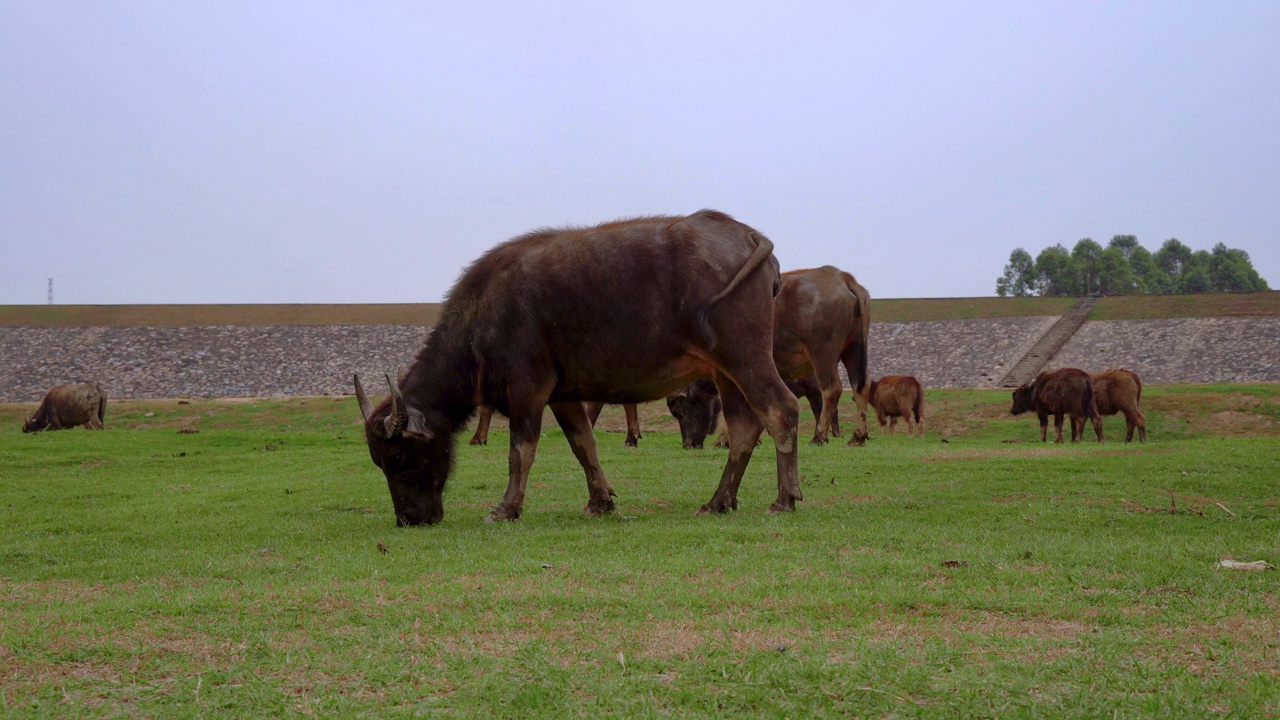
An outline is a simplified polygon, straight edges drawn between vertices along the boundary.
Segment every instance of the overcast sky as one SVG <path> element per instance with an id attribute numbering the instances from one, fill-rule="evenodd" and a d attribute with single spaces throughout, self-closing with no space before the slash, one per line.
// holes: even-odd
<path id="1" fill-rule="evenodd" d="M 1267 282 L 1280 285 L 1280 2 L 717 2 L 564 3 L 80 2 L 17 0 L 0 4 L 0 304 L 44 304 L 47 278 L 54 278 L 55 302 L 62 304 L 360 302 L 440 301 L 464 267 L 488 247 L 536 227 L 589 224 L 629 216 L 721 209 L 770 236 L 784 269 L 833 264 L 855 273 L 875 297 L 989 296 L 1011 250 L 1133 233 L 1151 251 L 1171 236 L 1198 250 L 1220 242 L 1246 250 Z"/>

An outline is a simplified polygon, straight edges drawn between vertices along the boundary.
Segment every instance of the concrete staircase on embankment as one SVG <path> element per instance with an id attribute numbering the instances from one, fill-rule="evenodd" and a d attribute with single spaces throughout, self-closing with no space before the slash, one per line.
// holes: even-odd
<path id="1" fill-rule="evenodd" d="M 997 384 L 1001 387 L 1017 387 L 1033 380 L 1049 361 L 1083 325 L 1090 310 L 1097 301 L 1098 297 L 1082 297 L 1057 320 L 1050 328 L 1010 369 Z"/>

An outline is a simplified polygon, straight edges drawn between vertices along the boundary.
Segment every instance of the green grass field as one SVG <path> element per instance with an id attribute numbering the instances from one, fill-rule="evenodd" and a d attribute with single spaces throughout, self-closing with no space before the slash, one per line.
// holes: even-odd
<path id="1" fill-rule="evenodd" d="M 547 424 L 523 517 L 515 524 L 482 524 L 506 484 L 506 434 L 497 428 L 488 447 L 460 446 L 441 526 L 395 529 L 385 482 L 367 457 L 353 399 L 112 403 L 105 430 L 22 435 L 17 427 L 31 406 L 0 405 L 0 715 L 23 717 L 196 716 L 717 717 L 1274 716 L 1280 713 L 1280 573 L 1216 570 L 1218 559 L 1280 561 L 1280 385 L 1151 387 L 1145 394 L 1150 442 L 1125 446 L 1122 421 L 1107 419 L 1107 444 L 1040 445 L 1034 418 L 1008 418 L 1008 391 L 930 391 L 925 440 L 875 436 L 866 448 L 802 448 L 803 501 L 794 515 L 763 515 L 775 493 L 769 440 L 756 452 L 734 515 L 695 518 L 693 511 L 712 494 L 725 458 L 724 451 L 683 451 L 660 406 L 646 405 L 641 448 L 622 448 L 620 412 L 609 408 L 598 433 L 603 463 L 618 494 L 618 516 L 585 518 L 585 481 L 559 431 Z M 806 408 L 801 436 L 813 428 Z"/>

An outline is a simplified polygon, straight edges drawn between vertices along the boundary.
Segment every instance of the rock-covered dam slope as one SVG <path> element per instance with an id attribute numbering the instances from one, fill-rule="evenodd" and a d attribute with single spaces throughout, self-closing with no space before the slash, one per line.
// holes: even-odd
<path id="1" fill-rule="evenodd" d="M 182 327 L 0 327 L 0 402 L 37 402 L 49 387 L 65 382 L 95 381 L 113 398 L 306 396 L 350 393 L 352 372 L 374 378 L 411 362 L 429 328 L 425 325 L 227 325 Z M 1139 372 L 1147 383 L 1188 382 L 1280 382 L 1280 317 L 1092 321 L 1085 324 L 1048 365 L 1097 369 L 1121 365 Z M 1054 315 L 908 322 L 876 322 L 872 324 L 869 364 L 872 376 L 911 373 L 929 387 L 991 387 L 1055 320 Z"/>

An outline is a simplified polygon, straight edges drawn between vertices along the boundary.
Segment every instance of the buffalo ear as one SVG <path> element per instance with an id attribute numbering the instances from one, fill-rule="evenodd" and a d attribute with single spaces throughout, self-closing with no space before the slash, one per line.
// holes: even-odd
<path id="1" fill-rule="evenodd" d="M 430 440 L 434 437 L 435 433 L 426 427 L 425 416 L 419 411 L 410 407 L 408 410 L 408 419 L 405 427 L 402 432 L 403 436 L 415 440 L 424 442 Z"/>

